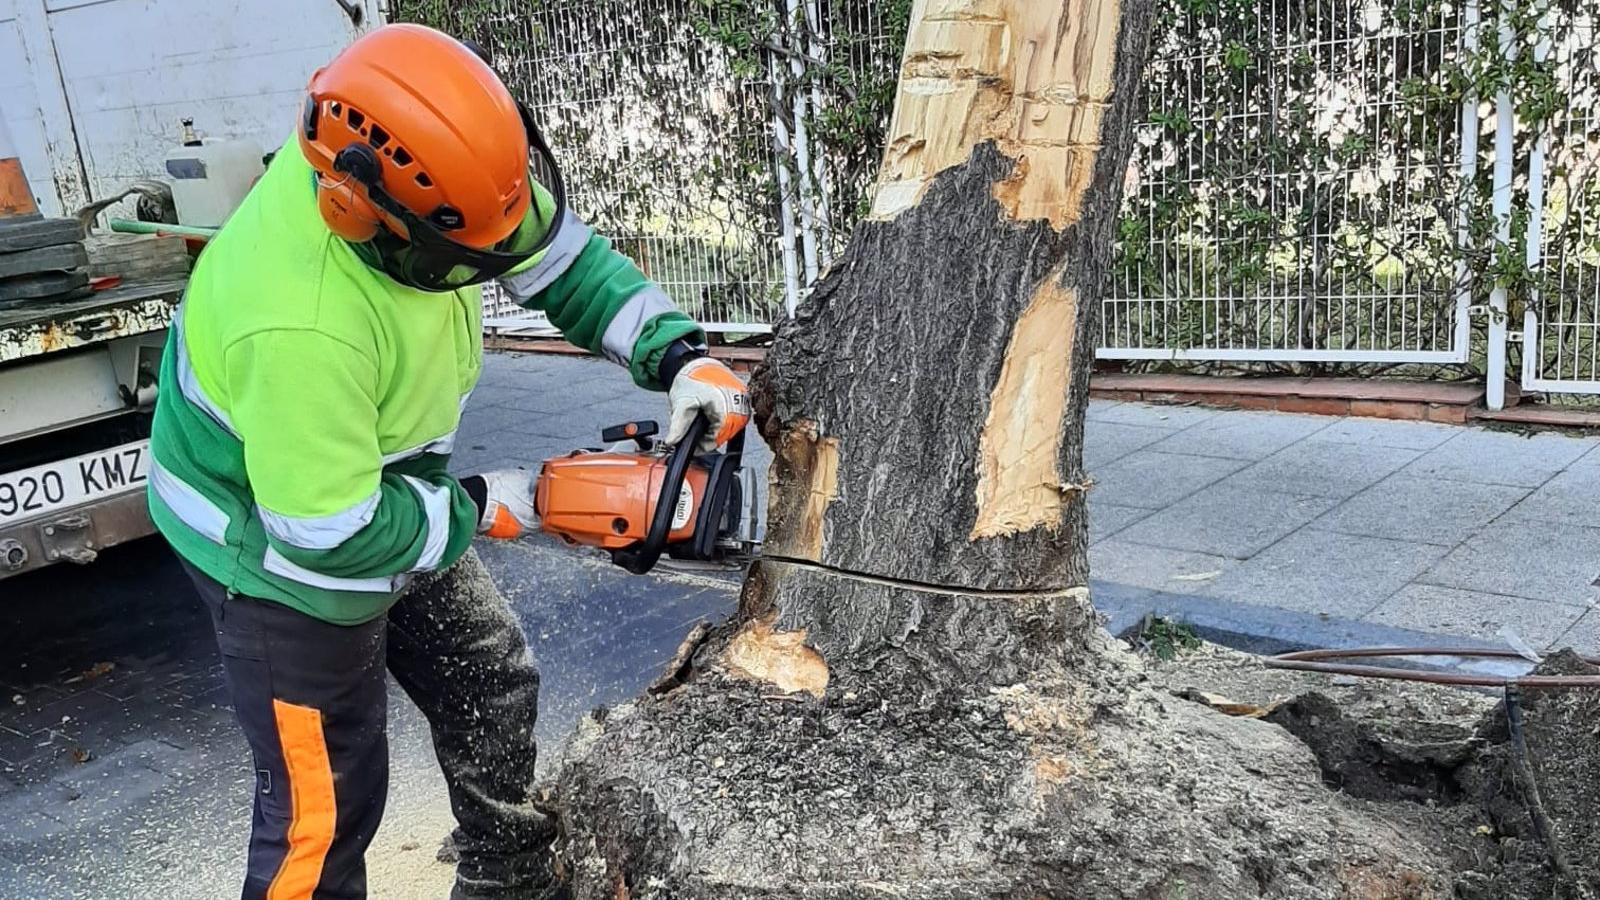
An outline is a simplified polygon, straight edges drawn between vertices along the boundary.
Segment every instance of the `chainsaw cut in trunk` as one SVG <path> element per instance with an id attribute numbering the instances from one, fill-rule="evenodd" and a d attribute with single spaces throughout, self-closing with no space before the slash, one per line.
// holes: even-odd
<path id="1" fill-rule="evenodd" d="M 896 110 L 872 215 L 793 320 L 784 322 L 752 387 L 761 431 L 775 452 L 765 558 L 750 571 L 735 618 L 684 650 L 653 695 L 585 721 L 546 791 L 563 831 L 562 866 L 579 899 L 716 898 L 1427 898 L 1450 896 L 1450 867 L 1439 817 L 1357 800 L 1326 788 L 1314 753 L 1279 726 L 1232 717 L 1150 687 L 1140 664 L 1101 629 L 1089 598 L 1083 428 L 1101 292 L 1113 240 L 1152 17 L 1152 0 L 916 0 Z"/>

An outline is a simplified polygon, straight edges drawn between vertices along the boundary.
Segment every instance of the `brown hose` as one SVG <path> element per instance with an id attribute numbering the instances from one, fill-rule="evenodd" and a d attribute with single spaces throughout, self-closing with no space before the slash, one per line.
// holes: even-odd
<path id="1" fill-rule="evenodd" d="M 1526 659 L 1521 654 L 1511 650 L 1434 647 L 1379 647 L 1371 648 L 1305 650 L 1265 658 L 1265 664 L 1272 668 L 1466 687 L 1505 687 L 1511 684 L 1523 689 L 1600 689 L 1600 676 L 1550 676 L 1538 675 L 1504 676 L 1470 673 L 1433 671 L 1343 662 L 1337 660 L 1365 658 L 1434 656 L 1465 658 Z M 1600 658 L 1581 657 L 1588 664 L 1600 666 Z"/>

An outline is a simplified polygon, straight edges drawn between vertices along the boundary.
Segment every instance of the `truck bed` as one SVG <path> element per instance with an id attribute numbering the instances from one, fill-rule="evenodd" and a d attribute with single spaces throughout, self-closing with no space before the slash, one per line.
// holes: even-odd
<path id="1" fill-rule="evenodd" d="M 103 291 L 82 300 L 53 304 L 41 304 L 0 311 L 0 364 L 109 340 L 157 331 L 166 327 L 182 293 L 184 281 L 164 281 L 129 284 Z"/>

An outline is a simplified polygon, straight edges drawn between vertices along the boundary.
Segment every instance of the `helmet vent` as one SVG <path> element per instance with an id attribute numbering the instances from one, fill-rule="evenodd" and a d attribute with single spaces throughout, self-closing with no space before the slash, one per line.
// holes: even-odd
<path id="1" fill-rule="evenodd" d="M 433 187 L 433 180 L 425 173 L 418 173 L 415 179 L 417 184 L 424 188 L 429 188 Z"/>
<path id="2" fill-rule="evenodd" d="M 412 163 L 413 159 L 405 149 L 398 147 L 394 149 L 392 156 L 394 161 L 397 166 L 402 167 L 408 166 Z"/>
<path id="3" fill-rule="evenodd" d="M 349 109 L 346 116 L 346 120 L 350 128 L 354 130 L 359 130 L 365 122 L 365 116 L 357 110 Z"/>
<path id="4" fill-rule="evenodd" d="M 375 149 L 381 149 L 389 142 L 390 138 L 389 134 L 377 124 L 373 124 L 370 129 L 368 139 L 371 146 Z"/>
<path id="5" fill-rule="evenodd" d="M 343 108 L 341 103 L 335 101 L 330 104 L 329 109 L 330 113 L 335 117 L 341 117 L 343 114 Z"/>

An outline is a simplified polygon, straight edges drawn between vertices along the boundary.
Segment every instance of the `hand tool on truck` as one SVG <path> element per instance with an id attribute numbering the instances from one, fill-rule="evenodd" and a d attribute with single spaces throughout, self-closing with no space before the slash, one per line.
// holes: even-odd
<path id="1" fill-rule="evenodd" d="M 536 486 L 535 503 L 542 530 L 572 544 L 609 550 L 613 562 L 634 574 L 646 574 L 666 555 L 681 567 L 738 568 L 760 553 L 756 478 L 743 464 L 745 434 L 741 431 L 719 452 L 699 454 L 695 450 L 710 424 L 701 414 L 684 439 L 669 449 L 656 440 L 660 426 L 654 421 L 635 421 L 604 428 L 601 437 L 611 448 L 582 450 L 544 461 Z"/>

